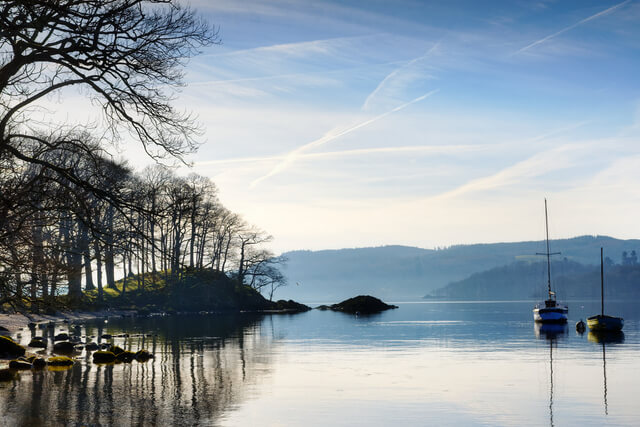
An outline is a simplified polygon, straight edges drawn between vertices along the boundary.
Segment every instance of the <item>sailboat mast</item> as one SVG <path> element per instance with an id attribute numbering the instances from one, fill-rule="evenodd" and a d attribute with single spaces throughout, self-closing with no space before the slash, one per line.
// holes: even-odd
<path id="1" fill-rule="evenodd" d="M 548 284 L 548 288 L 549 298 L 551 299 L 552 294 L 551 290 L 550 273 L 550 256 L 551 256 L 549 244 L 549 239 L 548 220 L 547 205 L 547 201 L 545 197 L 545 208 L 546 242 L 546 252 L 547 260 Z"/>
<path id="2" fill-rule="evenodd" d="M 603 285 L 604 281 L 603 268 L 603 249 L 601 246 L 601 315 L 604 316 L 604 290 Z"/>

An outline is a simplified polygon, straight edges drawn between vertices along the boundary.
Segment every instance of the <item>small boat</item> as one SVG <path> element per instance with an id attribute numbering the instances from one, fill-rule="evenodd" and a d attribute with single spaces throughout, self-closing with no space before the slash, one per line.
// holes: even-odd
<path id="1" fill-rule="evenodd" d="M 624 321 L 623 318 L 606 315 L 604 313 L 604 282 L 603 259 L 603 248 L 601 248 L 601 314 L 592 316 L 586 319 L 590 331 L 601 332 L 621 331 L 624 325 Z"/>
<path id="2" fill-rule="evenodd" d="M 545 198 L 545 214 L 546 236 L 546 253 L 539 253 L 536 255 L 545 255 L 547 258 L 548 294 L 548 299 L 543 302 L 536 305 L 533 310 L 534 321 L 542 323 L 566 323 L 568 315 L 568 306 L 557 303 L 555 292 L 552 291 L 551 286 L 550 261 L 550 256 L 560 254 L 559 252 L 553 253 L 550 252 L 548 226 L 547 202 Z"/>

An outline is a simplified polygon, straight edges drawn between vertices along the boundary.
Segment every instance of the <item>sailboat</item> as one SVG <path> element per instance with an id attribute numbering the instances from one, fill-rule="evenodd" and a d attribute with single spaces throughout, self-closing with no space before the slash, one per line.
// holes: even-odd
<path id="1" fill-rule="evenodd" d="M 601 248 L 601 314 L 592 316 L 587 319 L 587 324 L 590 330 L 596 332 L 603 332 L 618 331 L 622 330 L 624 323 L 623 318 L 606 315 L 604 313 L 604 283 L 603 260 L 603 248 Z"/>
<path id="2" fill-rule="evenodd" d="M 553 253 L 550 252 L 549 241 L 548 223 L 547 202 L 545 198 L 545 215 L 546 237 L 546 253 L 539 253 L 536 255 L 544 255 L 547 257 L 548 297 L 543 303 L 539 303 L 534 307 L 533 312 L 534 321 L 544 323 L 567 323 L 568 307 L 557 302 L 555 293 L 551 289 L 550 260 L 550 256 L 560 254 L 559 252 Z"/>

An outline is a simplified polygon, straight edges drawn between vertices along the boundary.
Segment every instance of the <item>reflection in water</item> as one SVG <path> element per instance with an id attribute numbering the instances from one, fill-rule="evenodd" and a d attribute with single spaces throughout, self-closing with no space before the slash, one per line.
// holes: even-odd
<path id="1" fill-rule="evenodd" d="M 272 344 L 271 340 L 258 332 L 261 317 L 247 314 L 232 316 L 194 316 L 160 317 L 144 319 L 120 319 L 88 323 L 81 331 L 89 340 L 105 342 L 100 337 L 105 333 L 116 335 L 126 332 L 130 336 L 114 338 L 115 343 L 125 349 L 135 351 L 145 348 L 154 354 L 156 358 L 143 363 L 97 365 L 92 363 L 90 353 L 83 352 L 76 356 L 80 361 L 64 371 L 27 371 L 20 373 L 19 379 L 11 383 L 0 384 L 0 407 L 4 408 L 3 422 L 12 425 L 127 425 L 193 425 L 213 423 L 225 409 L 238 404 L 244 397 L 246 386 L 255 382 L 260 375 L 268 371 L 270 362 L 266 348 Z M 52 331 L 45 331 L 48 336 L 53 337 Z"/>
<path id="2" fill-rule="evenodd" d="M 568 331 L 566 324 L 547 324 L 535 323 L 534 329 L 537 338 L 548 340 L 549 344 L 550 379 L 549 381 L 550 385 L 549 404 L 549 413 L 550 425 L 554 427 L 553 408 L 553 389 L 554 385 L 553 381 L 554 377 L 553 364 L 553 350 L 554 346 L 557 346 L 557 340 L 567 335 Z"/>
<path id="3" fill-rule="evenodd" d="M 590 342 L 601 343 L 602 347 L 603 373 L 603 396 L 605 415 L 608 415 L 607 386 L 606 363 L 606 343 L 615 344 L 624 342 L 624 332 L 620 331 L 590 331 L 588 335 L 588 339 Z"/>

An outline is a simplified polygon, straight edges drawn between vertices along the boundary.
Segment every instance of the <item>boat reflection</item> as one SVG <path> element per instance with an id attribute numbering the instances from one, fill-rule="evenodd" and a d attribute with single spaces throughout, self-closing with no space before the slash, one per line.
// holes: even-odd
<path id="1" fill-rule="evenodd" d="M 554 427 L 553 400 L 554 385 L 553 352 L 554 347 L 557 347 L 557 341 L 567 336 L 568 332 L 567 324 L 562 324 L 552 323 L 548 324 L 536 323 L 534 326 L 534 330 L 535 334 L 538 339 L 546 339 L 549 343 L 550 384 L 549 399 L 549 415 L 550 425 Z"/>
<path id="2" fill-rule="evenodd" d="M 553 340 L 566 337 L 568 334 L 568 329 L 567 324 L 549 323 L 534 323 L 534 331 L 537 338 L 542 339 Z"/>
<path id="3" fill-rule="evenodd" d="M 608 391 L 607 386 L 606 359 L 606 344 L 618 344 L 624 342 L 624 333 L 621 331 L 590 331 L 588 335 L 588 340 L 591 342 L 602 344 L 603 379 L 603 399 L 605 415 L 608 415 L 608 404 L 607 395 Z"/>
<path id="4" fill-rule="evenodd" d="M 625 338 L 624 332 L 620 331 L 590 331 L 587 337 L 589 341 L 594 343 L 611 344 L 623 343 Z"/>

